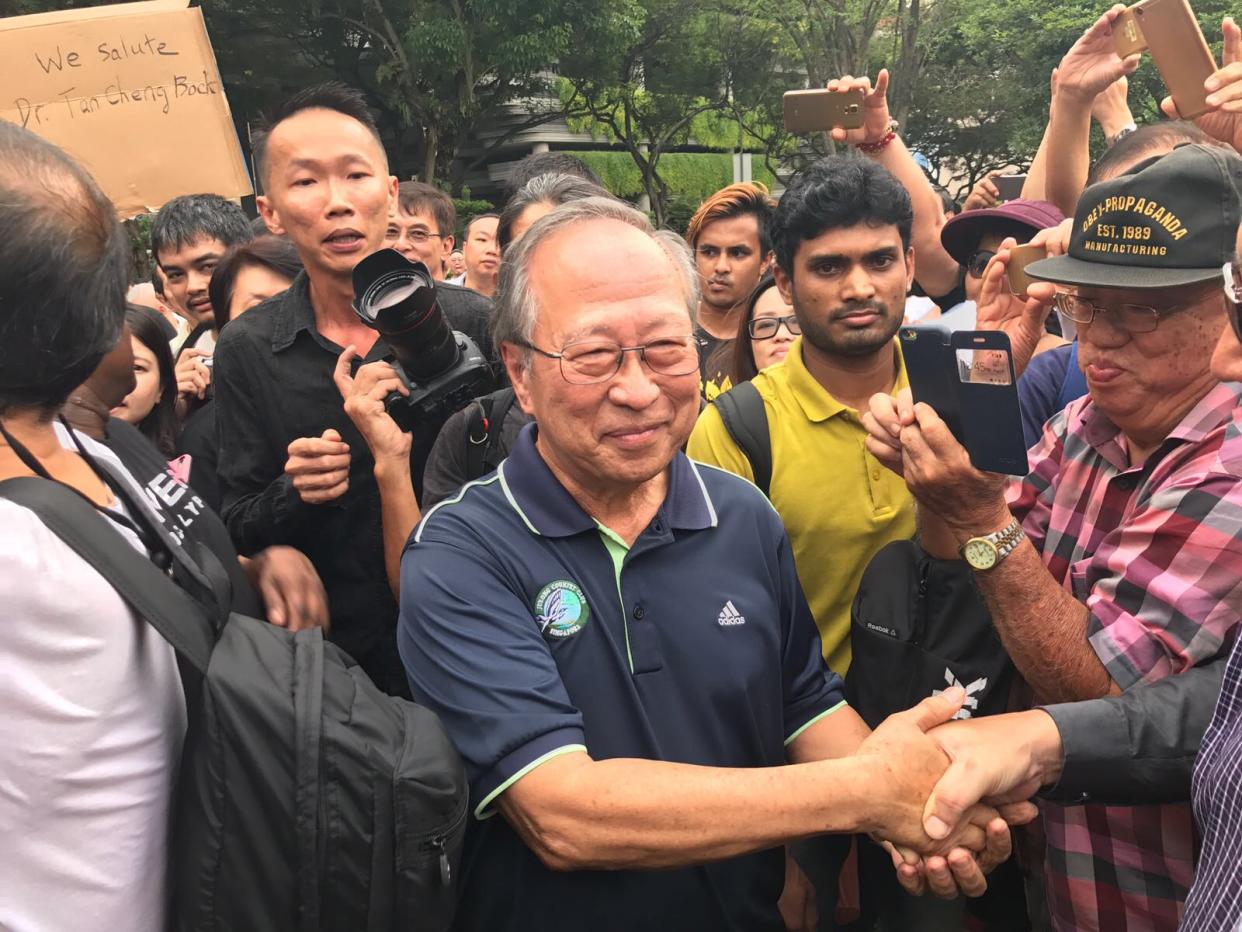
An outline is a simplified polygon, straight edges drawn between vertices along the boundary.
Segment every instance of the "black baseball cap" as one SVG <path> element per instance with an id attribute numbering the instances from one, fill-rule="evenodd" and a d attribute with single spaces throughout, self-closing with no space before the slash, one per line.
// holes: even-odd
<path id="1" fill-rule="evenodd" d="M 1242 158 L 1230 150 L 1209 145 L 1182 145 L 1166 155 L 1142 162 L 1125 174 L 1089 187 L 1081 196 L 1076 210 L 1068 254 L 1032 262 L 1025 270 L 1032 278 L 1070 285 L 1116 288 L 1160 288 L 1194 284 L 1220 277 L 1222 266 L 1233 258 L 1242 210 Z"/>

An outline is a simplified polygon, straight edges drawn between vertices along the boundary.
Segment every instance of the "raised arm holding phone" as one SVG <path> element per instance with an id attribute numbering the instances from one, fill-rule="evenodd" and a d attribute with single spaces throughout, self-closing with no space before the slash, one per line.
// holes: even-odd
<path id="1" fill-rule="evenodd" d="M 834 142 L 852 144 L 867 157 L 881 164 L 897 178 L 910 194 L 914 215 L 911 240 L 917 259 L 916 279 L 927 295 L 945 295 L 957 287 L 961 266 L 944 250 L 940 240 L 940 231 L 946 221 L 942 202 L 901 138 L 891 117 L 886 96 L 889 82 L 889 71 L 880 69 L 873 88 L 870 78 L 847 76 L 827 82 L 827 89 L 841 94 L 864 90 L 863 125 L 856 129 L 833 128 L 830 133 Z"/>

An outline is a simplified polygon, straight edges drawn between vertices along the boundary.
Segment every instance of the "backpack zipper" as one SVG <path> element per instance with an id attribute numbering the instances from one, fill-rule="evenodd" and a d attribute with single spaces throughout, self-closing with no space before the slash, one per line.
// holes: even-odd
<path id="1" fill-rule="evenodd" d="M 440 875 L 440 879 L 442 886 L 446 887 L 450 886 L 452 879 L 452 871 L 451 866 L 446 849 L 446 836 L 442 835 L 438 835 L 431 839 L 430 843 L 431 849 L 438 851 L 438 856 Z"/>
<path id="2" fill-rule="evenodd" d="M 926 601 L 928 586 L 928 578 L 930 571 L 930 565 L 925 561 L 920 569 L 920 574 L 915 615 L 915 627 L 911 641 L 911 645 L 920 646 L 926 625 Z"/>

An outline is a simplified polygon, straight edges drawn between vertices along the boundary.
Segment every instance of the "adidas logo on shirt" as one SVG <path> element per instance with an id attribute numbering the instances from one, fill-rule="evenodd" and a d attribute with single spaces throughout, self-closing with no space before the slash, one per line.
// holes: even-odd
<path id="1" fill-rule="evenodd" d="M 718 624 L 722 626 L 732 626 L 745 624 L 745 618 L 736 608 L 730 599 L 725 605 L 720 612 L 718 616 Z"/>

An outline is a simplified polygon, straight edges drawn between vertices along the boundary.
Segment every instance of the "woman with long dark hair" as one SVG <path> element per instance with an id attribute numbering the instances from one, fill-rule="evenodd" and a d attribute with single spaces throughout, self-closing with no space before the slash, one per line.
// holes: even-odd
<path id="1" fill-rule="evenodd" d="M 165 456 L 171 458 L 175 453 L 179 425 L 175 409 L 177 391 L 173 360 L 162 319 L 158 313 L 144 306 L 129 304 L 126 308 L 125 316 L 131 335 L 133 350 L 136 387 L 112 413 L 117 417 L 135 426 L 155 444 Z"/>
<path id="2" fill-rule="evenodd" d="M 792 309 L 785 301 L 775 283 L 774 277 L 770 273 L 763 276 L 748 299 L 735 338 L 717 348 L 710 364 L 729 374 L 729 386 L 752 380 L 759 371 L 783 361 L 801 330 Z"/>

